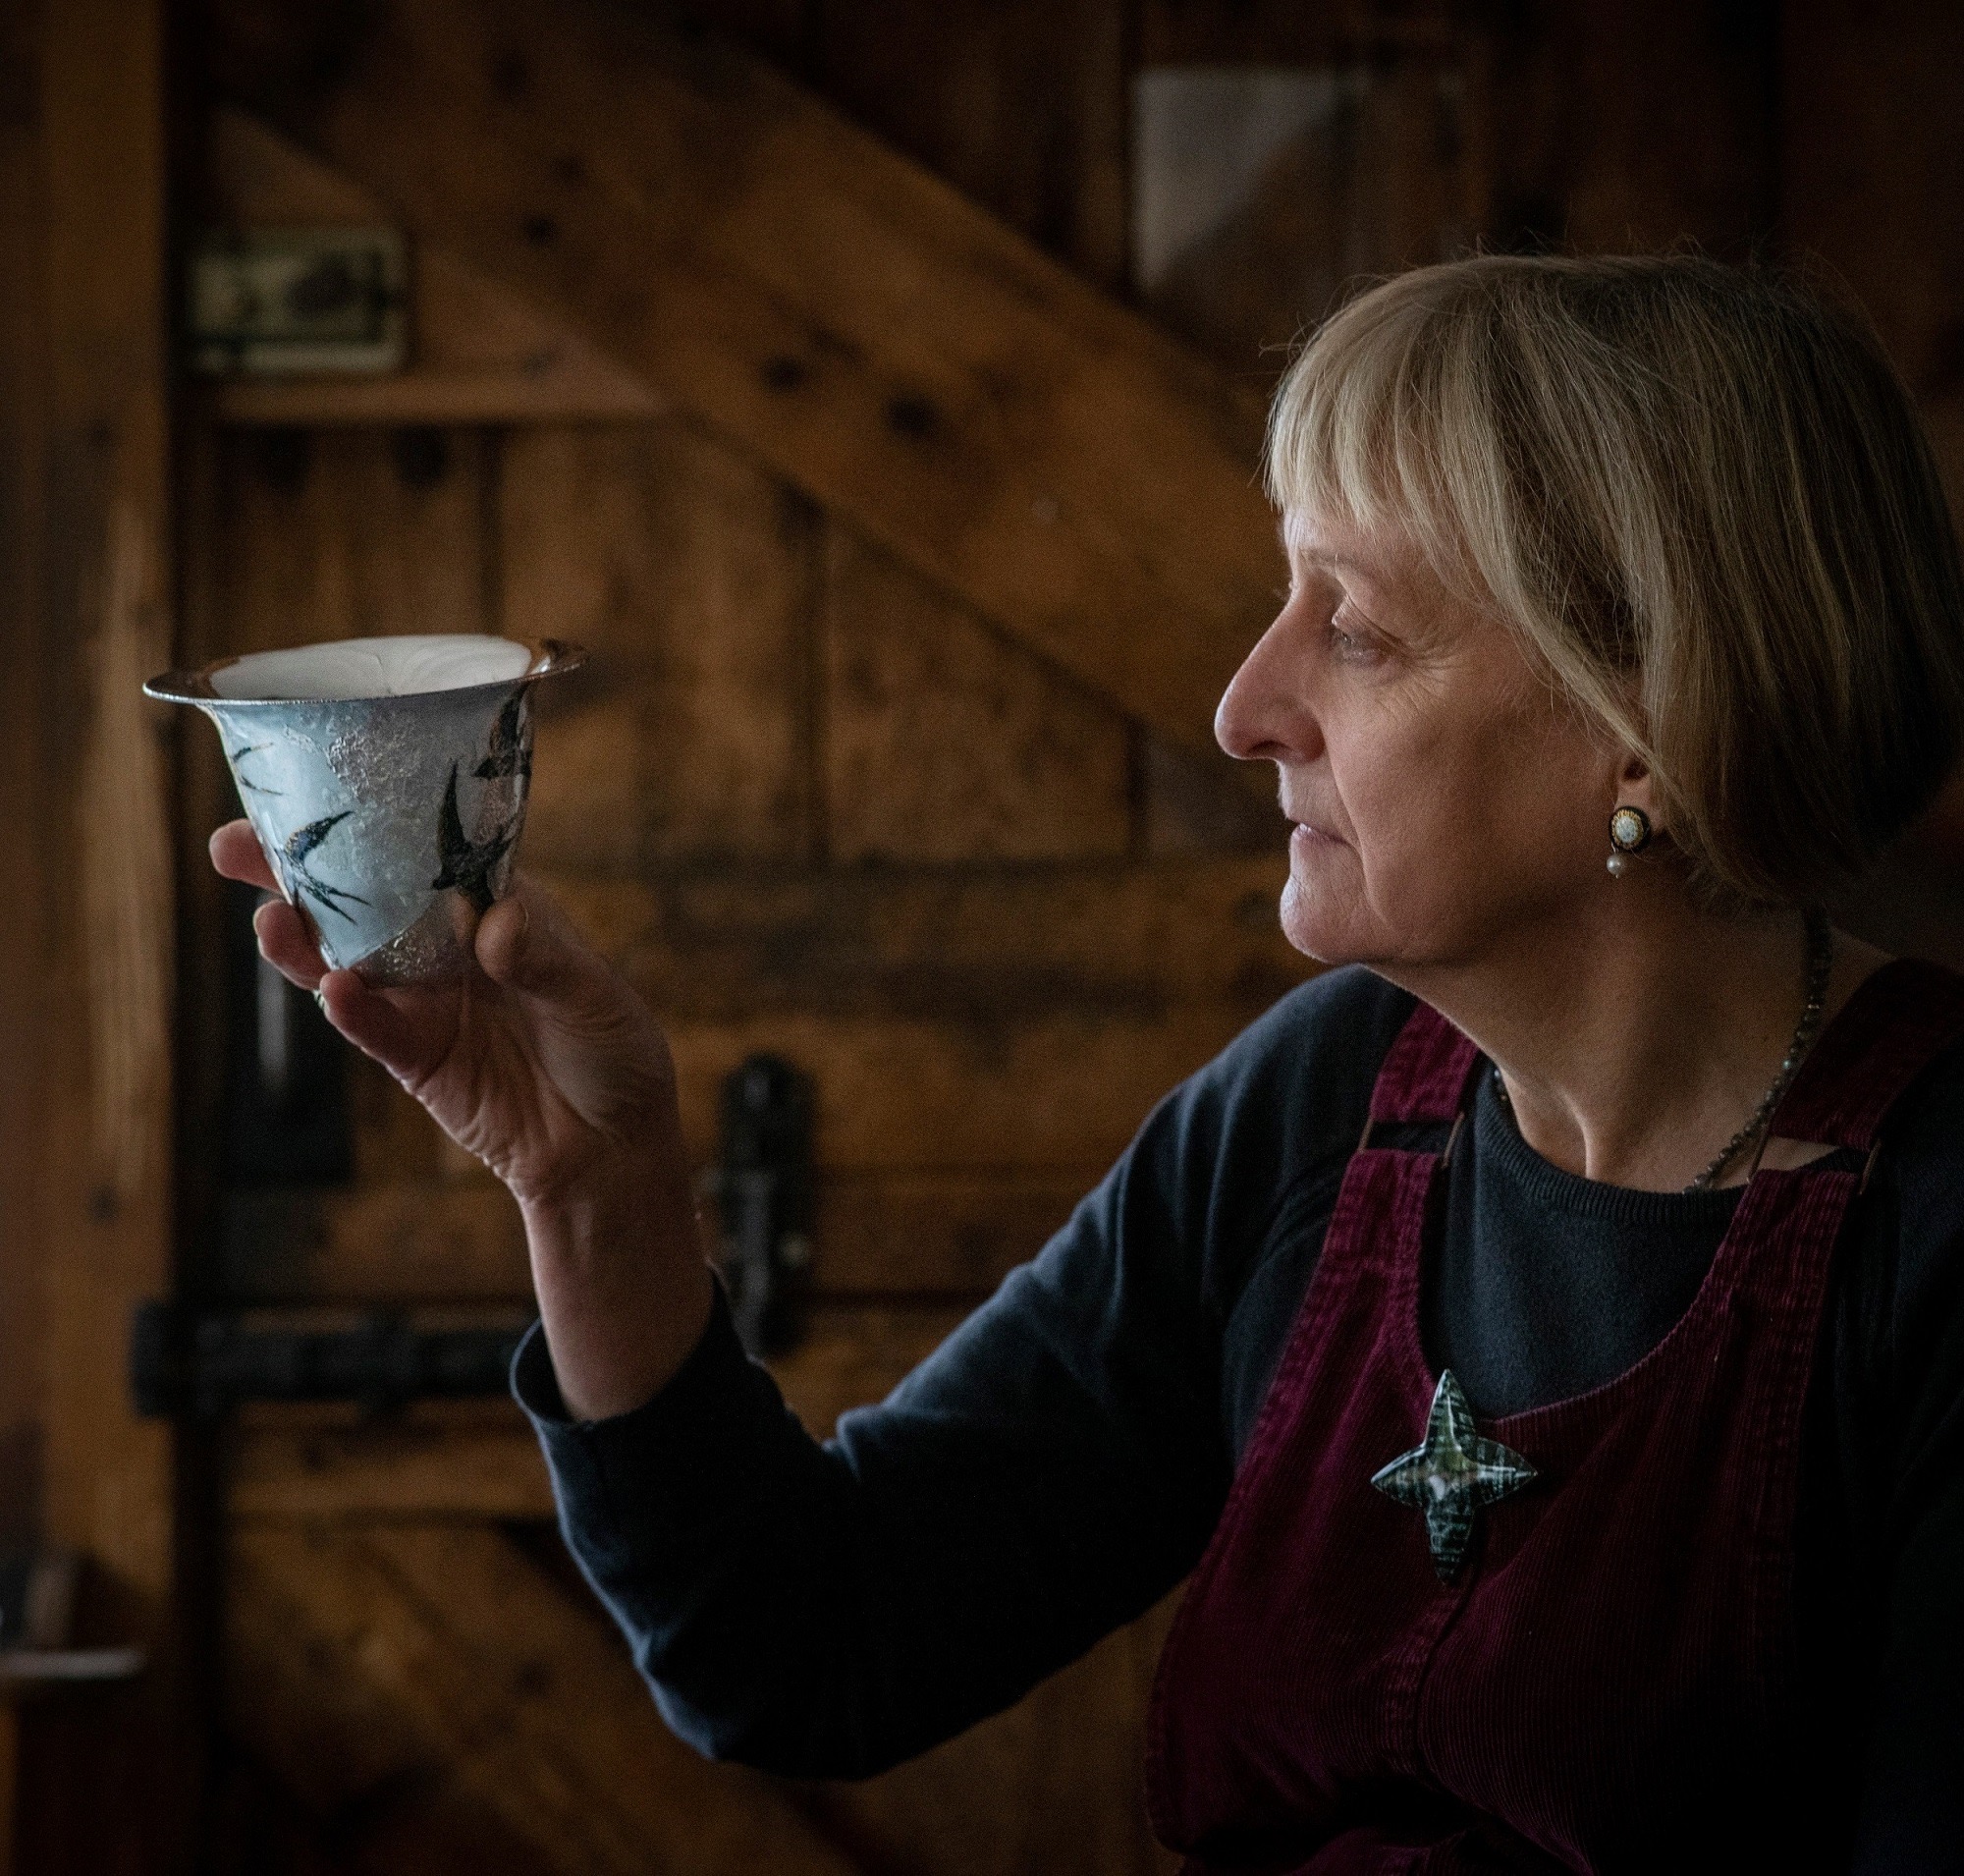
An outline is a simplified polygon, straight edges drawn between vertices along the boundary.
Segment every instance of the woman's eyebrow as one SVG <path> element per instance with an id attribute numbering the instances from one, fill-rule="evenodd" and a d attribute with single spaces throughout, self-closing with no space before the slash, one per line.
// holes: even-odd
<path id="1" fill-rule="evenodd" d="M 1318 549 L 1298 548 L 1292 556 L 1292 561 L 1307 566 L 1326 569 L 1358 578 L 1374 584 L 1384 584 L 1384 576 L 1369 564 L 1356 558 L 1333 551 Z"/>
<path id="2" fill-rule="evenodd" d="M 1277 537 L 1286 559 L 1293 563 L 1297 562 L 1359 575 L 1369 578 L 1380 578 L 1369 565 L 1350 556 L 1329 549 L 1306 547 L 1292 543 L 1290 532 L 1285 519 L 1278 519 Z"/>

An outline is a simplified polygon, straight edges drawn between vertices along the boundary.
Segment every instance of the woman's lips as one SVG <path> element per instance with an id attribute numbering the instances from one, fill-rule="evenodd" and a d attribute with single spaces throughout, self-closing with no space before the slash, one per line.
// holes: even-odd
<path id="1" fill-rule="evenodd" d="M 1301 849 L 1306 851 L 1323 850 L 1343 845 L 1337 838 L 1306 823 L 1296 823 L 1291 830 L 1290 843 L 1292 849 Z"/>

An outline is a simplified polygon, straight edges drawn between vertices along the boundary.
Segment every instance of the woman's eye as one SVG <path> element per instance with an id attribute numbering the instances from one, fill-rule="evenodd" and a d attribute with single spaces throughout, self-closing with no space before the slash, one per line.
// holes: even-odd
<path id="1" fill-rule="evenodd" d="M 1333 653 L 1344 662 L 1357 663 L 1374 663 L 1382 654 L 1375 635 L 1355 622 L 1348 622 L 1340 611 L 1331 619 L 1329 630 Z"/>

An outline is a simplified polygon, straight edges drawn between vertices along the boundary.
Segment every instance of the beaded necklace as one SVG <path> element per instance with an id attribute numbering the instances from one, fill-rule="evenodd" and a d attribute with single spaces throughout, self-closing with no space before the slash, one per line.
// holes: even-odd
<path id="1" fill-rule="evenodd" d="M 1827 987 L 1833 957 L 1832 929 L 1827 915 L 1816 908 L 1806 914 L 1808 957 L 1805 1006 L 1782 1062 L 1754 1112 L 1708 1165 L 1682 1189 L 1687 1192 L 1711 1188 L 1723 1171 L 1760 1135 L 1776 1110 L 1818 1035 L 1825 1009 Z M 1512 1110 L 1499 1067 L 1493 1070 L 1494 1085 L 1502 1105 Z"/>

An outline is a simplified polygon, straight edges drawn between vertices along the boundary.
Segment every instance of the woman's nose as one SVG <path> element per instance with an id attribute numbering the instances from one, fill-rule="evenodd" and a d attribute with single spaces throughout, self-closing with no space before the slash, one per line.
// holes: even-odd
<path id="1" fill-rule="evenodd" d="M 1251 649 L 1225 691 L 1215 713 L 1214 730 L 1218 744 L 1236 759 L 1304 759 L 1310 751 L 1299 746 L 1312 732 L 1307 728 L 1307 702 L 1286 681 L 1286 609 Z"/>

